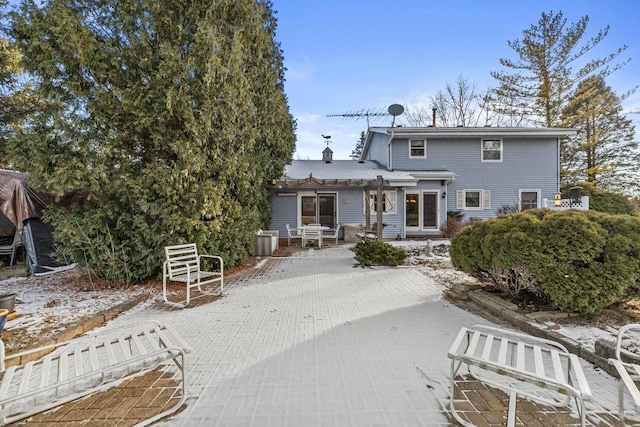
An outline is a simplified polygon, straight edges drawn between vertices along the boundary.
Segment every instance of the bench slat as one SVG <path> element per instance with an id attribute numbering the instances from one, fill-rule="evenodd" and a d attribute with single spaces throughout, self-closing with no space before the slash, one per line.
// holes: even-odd
<path id="1" fill-rule="evenodd" d="M 563 382 L 567 379 L 566 378 L 564 372 L 564 368 L 563 368 L 559 353 L 557 350 L 551 350 L 550 352 L 556 381 Z"/>
<path id="2" fill-rule="evenodd" d="M 506 359 L 508 351 L 509 343 L 509 342 L 508 338 L 504 337 L 502 337 L 499 352 L 497 364 L 504 366 L 506 365 Z"/>
<path id="3" fill-rule="evenodd" d="M 34 363 L 33 361 L 26 363 L 23 368 L 19 387 L 18 394 L 24 394 L 28 389 L 29 384 Z"/>
<path id="4" fill-rule="evenodd" d="M 572 366 L 572 371 L 575 376 L 577 383 L 578 388 L 582 393 L 583 397 L 586 399 L 591 397 L 591 392 L 585 375 L 581 367 L 580 362 L 578 358 L 575 354 L 569 354 L 569 358 Z"/>
<path id="5" fill-rule="evenodd" d="M 542 350 L 540 346 L 536 345 L 533 346 L 534 355 L 535 371 L 537 376 L 544 377 L 545 377 L 545 372 L 543 356 Z"/>
<path id="6" fill-rule="evenodd" d="M 49 380 L 51 372 L 52 358 L 50 355 L 48 355 L 44 357 L 42 367 L 42 375 L 40 384 L 40 388 L 43 388 L 49 385 Z"/>
<path id="7" fill-rule="evenodd" d="M 158 343 L 158 339 L 153 335 L 151 331 L 147 330 L 144 330 L 143 333 L 145 337 L 150 344 L 154 351 L 156 351 L 160 349 L 160 347 Z"/>
<path id="8" fill-rule="evenodd" d="M 137 333 L 132 335 L 132 340 L 140 355 L 143 355 L 148 353 L 147 349 L 140 339 L 140 338 Z"/>
<path id="9" fill-rule="evenodd" d="M 91 344 L 89 347 L 89 356 L 91 365 L 91 369 L 94 371 L 98 370 L 100 367 L 99 356 L 98 358 L 97 350 L 95 345 Z"/>
<path id="10" fill-rule="evenodd" d="M 486 338 L 484 349 L 481 357 L 482 357 L 483 360 L 489 360 L 491 353 L 492 346 L 494 339 L 494 335 L 492 334 L 488 334 Z"/>
<path id="11" fill-rule="evenodd" d="M 525 349 L 526 351 L 525 343 L 521 341 L 517 342 L 516 364 L 516 368 L 517 370 L 522 372 L 526 371 L 525 362 Z"/>
<path id="12" fill-rule="evenodd" d="M 10 366 L 5 372 L 2 380 L 2 384 L 0 387 L 0 400 L 4 400 L 10 387 L 16 370 L 16 366 Z"/>
<path id="13" fill-rule="evenodd" d="M 481 332 L 475 331 L 472 336 L 468 347 L 465 353 L 469 355 L 474 355 L 477 346 L 480 338 L 482 336 Z"/>
<path id="14" fill-rule="evenodd" d="M 82 350 L 78 348 L 74 352 L 74 364 L 75 376 L 81 376 L 83 373 L 83 371 Z"/>
<path id="15" fill-rule="evenodd" d="M 112 345 L 110 341 L 105 341 L 103 344 L 104 347 L 107 355 L 108 363 L 110 365 L 114 365 L 117 363 L 114 351 Z"/>
<path id="16" fill-rule="evenodd" d="M 68 365 L 67 361 L 68 355 L 69 354 L 62 352 L 59 357 L 58 374 L 58 382 L 63 381 L 67 379 L 67 371 Z"/>
<path id="17" fill-rule="evenodd" d="M 127 360 L 129 360 L 133 358 L 131 351 L 129 347 L 129 343 L 130 341 L 122 337 L 118 337 L 118 342 L 125 358 Z"/>

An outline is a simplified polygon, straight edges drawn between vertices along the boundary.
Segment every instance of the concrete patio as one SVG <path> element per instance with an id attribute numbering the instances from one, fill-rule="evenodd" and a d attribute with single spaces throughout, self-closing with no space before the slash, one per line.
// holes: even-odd
<path id="1" fill-rule="evenodd" d="M 426 426 L 452 425 L 448 416 L 449 366 L 447 352 L 460 327 L 489 321 L 456 306 L 442 298 L 443 286 L 414 268 L 354 268 L 353 252 L 345 247 L 303 250 L 285 258 L 272 258 L 228 282 L 224 297 L 216 301 L 179 310 L 162 305 L 135 308 L 112 321 L 110 327 L 150 319 L 160 319 L 172 325 L 194 349 L 188 357 L 188 384 L 190 396 L 184 411 L 160 424 L 175 426 Z M 505 425 L 507 396 L 476 382 L 469 382 L 465 388 L 456 392 L 457 406 L 476 426 Z M 588 405 L 589 425 L 618 426 L 616 380 L 583 361 L 583 366 L 596 400 Z M 576 412 L 538 406 L 521 400 L 517 426 L 578 425 Z M 119 425 L 128 425 L 125 418 Z"/>

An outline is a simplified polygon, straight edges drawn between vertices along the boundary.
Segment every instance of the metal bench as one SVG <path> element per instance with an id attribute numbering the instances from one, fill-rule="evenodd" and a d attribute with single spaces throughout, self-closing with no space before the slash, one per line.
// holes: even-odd
<path id="1" fill-rule="evenodd" d="M 182 374 L 182 396 L 177 404 L 137 425 L 148 425 L 173 413 L 183 404 L 187 396 L 185 377 L 185 354 L 190 352 L 190 347 L 174 332 L 167 326 L 153 321 L 105 331 L 99 334 L 57 344 L 41 347 L 5 357 L 4 344 L 0 341 L 0 365 L 2 378 L 0 382 L 0 422 L 4 425 L 33 415 L 82 397 L 117 385 L 128 378 L 145 373 L 170 360 L 177 365 Z M 19 363 L 25 360 L 32 360 L 5 368 L 5 362 L 15 358 Z M 47 353 L 39 359 L 31 357 Z"/>
<path id="2" fill-rule="evenodd" d="M 450 408 L 453 416 L 461 425 L 468 426 L 473 425 L 462 419 L 455 409 L 454 391 L 456 382 L 466 379 L 456 379 L 460 366 L 465 365 L 472 377 L 491 386 L 501 389 L 510 395 L 507 422 L 507 426 L 514 426 L 516 415 L 516 399 L 518 395 L 539 403 L 556 407 L 570 405 L 571 399 L 575 399 L 582 426 L 586 424 L 586 414 L 585 401 L 590 401 L 592 397 L 590 389 L 577 356 L 568 352 L 566 348 L 559 343 L 497 328 L 480 325 L 475 325 L 470 328 L 462 328 L 447 354 L 451 360 L 451 381 Z"/>
<path id="3" fill-rule="evenodd" d="M 179 306 L 184 308 L 190 303 L 190 289 L 196 287 L 200 292 L 204 292 L 200 286 L 219 282 L 220 286 L 220 295 L 223 291 L 224 277 L 224 264 L 222 258 L 218 256 L 208 255 L 199 255 L 195 243 L 169 246 L 165 247 L 165 261 L 163 265 L 163 296 L 165 303 Z M 169 301 L 167 297 L 167 281 L 176 281 L 186 283 L 186 300 L 184 303 Z M 214 271 L 206 271 L 202 270 L 202 258 L 213 259 L 216 265 L 214 265 Z"/>
<path id="4" fill-rule="evenodd" d="M 620 328 L 618 332 L 615 353 L 615 358 L 608 359 L 608 362 L 615 367 L 620 377 L 618 393 L 619 404 L 618 405 L 620 422 L 625 423 L 624 408 L 624 404 L 625 388 L 633 400 L 635 413 L 640 414 L 640 390 L 637 384 L 640 380 L 640 355 L 624 348 L 622 343 L 626 340 L 634 340 L 637 346 L 640 324 L 629 324 Z M 637 334 L 633 334 L 634 329 Z"/>

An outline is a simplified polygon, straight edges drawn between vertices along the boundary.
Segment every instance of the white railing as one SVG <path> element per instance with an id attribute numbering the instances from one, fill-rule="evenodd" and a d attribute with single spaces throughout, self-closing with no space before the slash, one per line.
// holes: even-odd
<path id="1" fill-rule="evenodd" d="M 556 211 L 573 209 L 578 210 L 589 210 L 589 196 L 582 196 L 580 200 L 576 201 L 573 199 L 561 199 L 559 207 L 555 205 L 555 200 L 543 199 L 541 207 Z"/>

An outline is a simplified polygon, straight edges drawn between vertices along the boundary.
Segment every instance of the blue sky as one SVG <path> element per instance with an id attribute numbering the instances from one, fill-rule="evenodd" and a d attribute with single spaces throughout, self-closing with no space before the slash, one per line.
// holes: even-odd
<path id="1" fill-rule="evenodd" d="M 331 148 L 336 159 L 347 159 L 361 132 L 367 129 L 366 119 L 327 118 L 327 114 L 340 114 L 365 110 L 386 110 L 390 104 L 427 105 L 427 97 L 444 88 L 447 82 L 454 83 L 460 74 L 482 90 L 496 86 L 489 72 L 500 69 L 499 58 L 516 58 L 507 44 L 507 40 L 521 39 L 523 30 L 538 22 L 542 12 L 561 11 L 569 24 L 588 14 L 590 19 L 586 38 L 594 37 L 600 29 L 610 26 L 609 35 L 588 55 L 593 58 L 606 56 L 624 45 L 629 46 L 619 59 L 633 59 L 606 80 L 619 95 L 640 83 L 640 0 L 558 0 L 554 1 L 490 0 L 480 1 L 358 0 L 273 0 L 278 22 L 277 38 L 284 52 L 286 71 L 285 89 L 291 112 L 298 122 L 296 158 L 319 159 L 326 144 L 322 135 L 331 135 Z M 624 101 L 625 111 L 640 110 L 640 92 Z M 391 117 L 369 119 L 371 125 L 389 126 Z M 636 127 L 640 127 L 640 114 L 630 115 Z"/>

